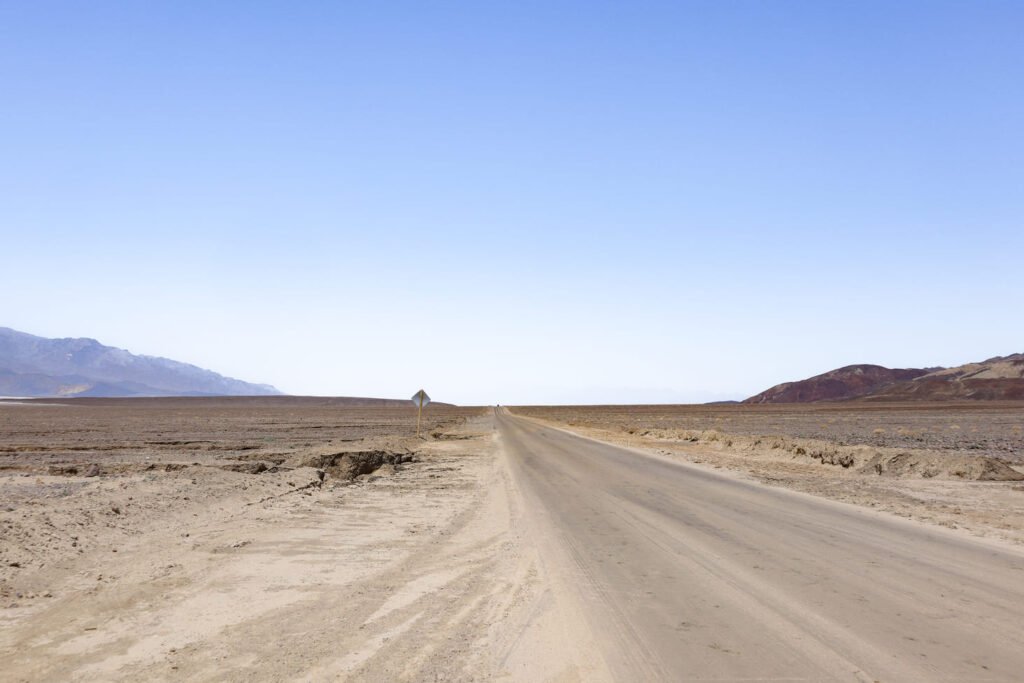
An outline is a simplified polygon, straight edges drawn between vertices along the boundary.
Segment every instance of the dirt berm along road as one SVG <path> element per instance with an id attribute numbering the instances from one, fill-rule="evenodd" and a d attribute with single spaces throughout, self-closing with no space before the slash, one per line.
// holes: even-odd
<path id="1" fill-rule="evenodd" d="M 1024 555 L 1015 549 L 842 504 L 758 484 L 683 463 L 587 439 L 499 410 L 495 416 L 500 438 L 561 603 L 586 623 L 613 679 L 621 680 L 687 680 L 1024 681 Z"/>

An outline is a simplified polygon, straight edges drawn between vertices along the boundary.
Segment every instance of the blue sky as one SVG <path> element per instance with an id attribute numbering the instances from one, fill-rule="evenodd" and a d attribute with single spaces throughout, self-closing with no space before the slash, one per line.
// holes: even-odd
<path id="1" fill-rule="evenodd" d="M 743 397 L 774 383 L 861 361 L 897 366 L 948 365 L 1024 350 L 1024 40 L 1024 5 L 1014 2 L 812 2 L 159 3 L 0 3 L 0 303 L 0 324 L 46 336 L 88 336 L 141 353 L 168 356 L 299 394 L 406 396 L 423 386 L 436 398 L 468 403 L 699 401 Z"/>

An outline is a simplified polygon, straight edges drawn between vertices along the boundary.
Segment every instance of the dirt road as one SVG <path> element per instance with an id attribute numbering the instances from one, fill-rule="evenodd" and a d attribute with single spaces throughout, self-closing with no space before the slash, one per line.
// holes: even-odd
<path id="1" fill-rule="evenodd" d="M 1019 550 L 810 496 L 761 485 L 694 466 L 590 440 L 501 411 L 496 418 L 499 435 L 546 566 L 567 613 L 578 610 L 589 627 L 613 677 L 623 680 L 704 680 L 1017 681 L 1024 669 L 1024 555 Z"/>

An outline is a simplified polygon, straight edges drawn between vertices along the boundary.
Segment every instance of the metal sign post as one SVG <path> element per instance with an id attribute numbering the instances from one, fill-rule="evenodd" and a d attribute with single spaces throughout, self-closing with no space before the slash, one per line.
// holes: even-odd
<path id="1" fill-rule="evenodd" d="M 422 410 L 426 405 L 430 403 L 430 398 L 422 388 L 412 398 L 412 402 L 418 407 L 416 437 L 419 438 L 420 433 Z"/>

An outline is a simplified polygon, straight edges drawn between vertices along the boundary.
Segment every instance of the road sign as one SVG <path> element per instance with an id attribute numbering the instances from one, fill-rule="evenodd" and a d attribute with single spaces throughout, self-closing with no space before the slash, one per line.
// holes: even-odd
<path id="1" fill-rule="evenodd" d="M 416 434 L 418 438 L 420 435 L 420 430 L 422 410 L 426 405 L 430 403 L 430 398 L 422 388 L 412 398 L 413 403 L 418 407 L 417 422 L 417 427 Z"/>

